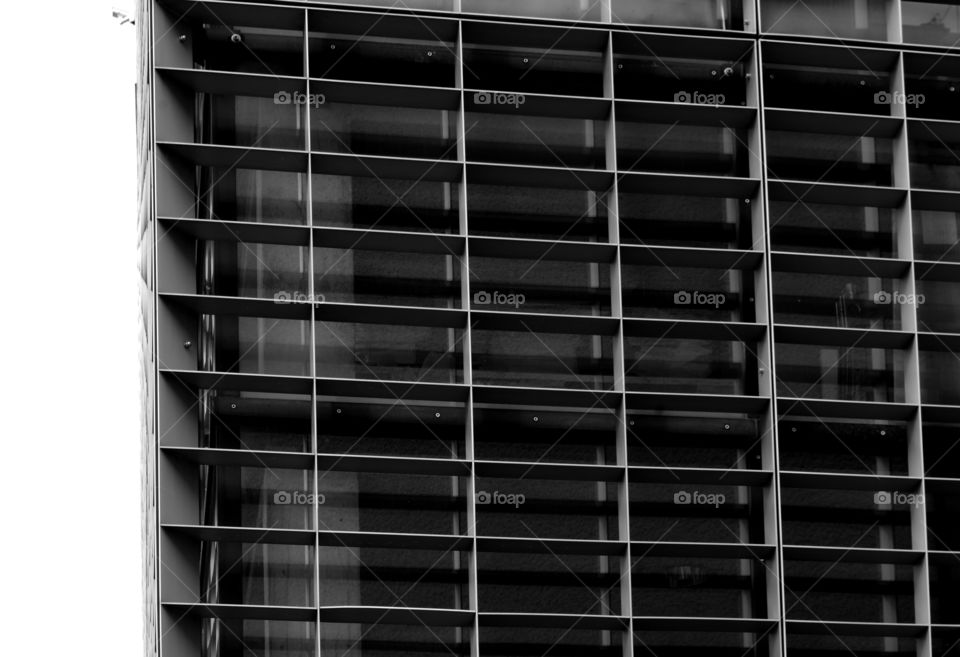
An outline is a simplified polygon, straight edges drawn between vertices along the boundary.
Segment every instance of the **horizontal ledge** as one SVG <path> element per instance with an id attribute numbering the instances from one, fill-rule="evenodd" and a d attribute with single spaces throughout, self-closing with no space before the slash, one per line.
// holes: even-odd
<path id="1" fill-rule="evenodd" d="M 412 382 L 381 380 L 318 378 L 316 382 L 317 395 L 339 399 L 362 398 L 377 398 L 403 400 L 458 402 L 466 402 L 469 396 L 469 387 L 463 384 Z"/>
<path id="2" fill-rule="evenodd" d="M 784 545 L 783 550 L 785 559 L 800 561 L 817 561 L 835 563 L 909 564 L 919 563 L 923 558 L 923 551 L 867 548 L 852 548 L 816 546 Z"/>
<path id="3" fill-rule="evenodd" d="M 618 22 L 613 24 L 613 44 L 615 54 L 637 54 L 648 56 L 652 53 L 664 58 L 703 59 L 713 59 L 738 61 L 750 54 L 754 43 L 752 39 L 736 38 L 736 32 L 718 33 L 718 36 L 706 36 L 698 35 L 695 40 L 688 40 L 675 34 L 651 33 L 639 33 L 635 30 L 625 31 L 623 28 L 634 24 Z M 605 22 L 604 26 L 611 25 Z"/>
<path id="4" fill-rule="evenodd" d="M 537 260 L 580 262 L 611 263 L 617 254 L 617 245 L 595 242 L 556 241 L 492 237 L 474 237 L 469 238 L 470 257 L 525 258 Z"/>
<path id="5" fill-rule="evenodd" d="M 914 189 L 910 191 L 911 199 L 911 205 L 913 210 L 928 210 L 952 212 L 960 212 L 960 191 L 946 190 Z"/>
<path id="6" fill-rule="evenodd" d="M 436 160 L 336 153 L 326 152 L 322 153 L 314 152 L 310 156 L 313 175 L 322 174 L 408 180 L 418 183 L 422 181 L 441 182 L 461 182 L 464 164 L 454 160 Z"/>
<path id="7" fill-rule="evenodd" d="M 282 91 L 306 93 L 307 89 L 307 78 L 292 76 L 280 76 L 268 74 L 245 73 L 203 69 L 190 69 L 186 68 L 157 66 L 155 70 L 160 78 L 181 84 L 196 92 L 226 95 L 235 95 L 269 97 Z"/>
<path id="8" fill-rule="evenodd" d="M 320 622 L 405 624 L 416 625 L 424 624 L 450 627 L 471 626 L 476 612 L 468 610 L 400 607 L 331 606 L 319 608 L 319 618 Z"/>
<path id="9" fill-rule="evenodd" d="M 645 101 L 616 100 L 616 113 L 617 121 L 635 121 L 689 125 L 727 126 L 737 128 L 745 128 L 755 122 L 758 108 L 735 105 Z"/>
<path id="10" fill-rule="evenodd" d="M 654 319 L 624 318 L 624 335 L 630 337 L 654 337 L 670 339 L 696 339 L 753 342 L 760 340 L 766 333 L 766 325 L 752 323 Z"/>
<path id="11" fill-rule="evenodd" d="M 688 196 L 699 196 L 744 199 L 752 199 L 760 185 L 759 179 L 716 176 L 704 176 L 684 174 L 673 174 L 629 172 L 618 173 L 618 189 L 622 193 L 670 194 Z"/>
<path id="12" fill-rule="evenodd" d="M 469 112 L 526 116 L 530 115 L 537 116 L 567 118 L 601 120 L 609 117 L 613 101 L 608 98 L 568 96 L 537 93 L 530 93 L 501 90 L 492 87 L 488 89 L 464 89 L 464 111 Z M 493 94 L 507 97 L 501 102 L 477 102 L 482 94 Z"/>
<path id="13" fill-rule="evenodd" d="M 920 478 L 883 475 L 829 473 L 820 473 L 789 471 L 780 471 L 780 482 L 782 487 L 809 488 L 823 488 L 831 490 L 855 490 L 868 491 L 883 490 L 904 491 L 916 489 L 920 483 Z"/>
<path id="14" fill-rule="evenodd" d="M 290 7 L 270 6 L 254 6 L 221 2 L 197 2 L 189 0 L 166 0 L 163 5 L 180 19 L 189 18 L 197 22 L 207 22 L 215 24 L 236 25 L 254 25 L 265 28 L 296 30 L 304 30 L 304 14 L 302 9 Z M 175 39 L 178 33 L 172 30 L 156 39 L 166 38 Z M 211 7 L 217 7 L 215 12 Z"/>
<path id="15" fill-rule="evenodd" d="M 631 555 L 633 559 L 648 557 L 693 557 L 739 559 L 770 559 L 774 557 L 776 552 L 776 546 L 767 544 L 726 543 L 702 542 L 671 542 L 631 541 Z"/>
<path id="16" fill-rule="evenodd" d="M 466 177 L 470 184 L 541 187 L 545 188 L 582 189 L 603 192 L 612 187 L 615 175 L 613 171 L 586 169 L 575 169 L 567 168 L 471 162 L 466 165 Z"/>
<path id="17" fill-rule="evenodd" d="M 623 617 L 611 616 L 562 614 L 530 613 L 497 613 L 490 612 L 478 614 L 480 626 L 503 627 L 539 627 L 573 629 L 624 630 L 629 629 L 629 620 Z"/>
<path id="18" fill-rule="evenodd" d="M 311 394 L 313 389 L 313 380 L 308 377 L 297 377 L 291 376 L 218 372 L 214 371 L 178 370 L 161 367 L 159 371 L 161 375 L 198 388 L 225 390 L 239 390 L 253 392 L 270 392 L 296 394 Z"/>
<path id="19" fill-rule="evenodd" d="M 502 311 L 485 311 L 473 310 L 470 315 L 471 327 L 476 330 L 497 330 L 521 332 L 538 332 L 564 334 L 613 336 L 618 333 L 620 323 L 619 319 L 607 316 L 582 316 L 522 313 Z"/>
<path id="20" fill-rule="evenodd" d="M 860 276 L 875 276 L 883 278 L 900 278 L 908 272 L 911 261 L 883 258 L 874 258 L 834 255 L 781 252 L 772 252 L 771 263 L 775 272 L 790 272 L 816 274 L 830 274 Z"/>
<path id="21" fill-rule="evenodd" d="M 960 282 L 960 263 L 942 262 L 916 261 L 915 266 L 916 280 L 928 280 L 948 282 Z M 958 205 L 957 212 L 960 213 L 960 205 Z"/>
<path id="22" fill-rule="evenodd" d="M 310 78 L 309 83 L 309 91 L 313 94 L 322 94 L 324 105 L 340 102 L 351 104 L 362 104 L 409 108 L 457 111 L 460 107 L 460 90 L 453 88 L 395 84 L 320 78 Z"/>
<path id="23" fill-rule="evenodd" d="M 339 547 L 394 548 L 451 551 L 457 550 L 464 551 L 472 549 L 473 539 L 467 536 L 432 534 L 394 533 L 324 530 L 319 530 L 316 534 L 319 547 Z"/>
<path id="24" fill-rule="evenodd" d="M 497 404 L 523 406 L 574 408 L 590 409 L 597 408 L 612 410 L 619 408 L 623 393 L 619 391 L 603 390 L 522 387 L 479 385 L 473 385 L 472 390 L 473 402 L 479 404 Z"/>
<path id="25" fill-rule="evenodd" d="M 600 25 L 594 23 L 591 29 L 575 29 L 572 25 L 562 30 L 555 26 L 540 25 L 530 21 L 538 21 L 535 17 L 518 17 L 503 15 L 511 21 L 494 20 L 489 14 L 476 14 L 476 18 L 462 21 L 464 47 L 476 46 L 511 47 L 534 49 L 587 51 L 599 60 L 607 43 L 607 31 L 594 29 Z"/>
<path id="26" fill-rule="evenodd" d="M 926 625 L 889 623 L 825 621 L 786 620 L 786 631 L 798 634 L 806 634 L 842 636 L 906 637 L 916 637 L 923 636 L 926 632 Z"/>
<path id="27" fill-rule="evenodd" d="M 175 610 L 179 616 L 189 614 L 203 618 L 267 620 L 315 622 L 317 617 L 317 609 L 313 607 L 301 607 L 254 605 L 213 604 L 161 602 L 161 606 L 166 609 Z"/>
<path id="28" fill-rule="evenodd" d="M 911 332 L 868 329 L 775 324 L 774 333 L 776 343 L 828 346 L 837 346 L 853 348 L 880 348 L 903 349 L 909 347 L 915 335 Z"/>
<path id="29" fill-rule="evenodd" d="M 198 314 L 209 314 L 223 316 L 261 317 L 266 318 L 296 320 L 310 320 L 312 313 L 312 304 L 294 303 L 272 299 L 172 293 L 159 293 L 160 303 L 171 303 L 190 310 Z"/>
<path id="30" fill-rule="evenodd" d="M 369 250 L 411 253 L 419 253 L 460 256 L 464 253 L 465 237 L 459 235 L 438 233 L 323 227 L 312 227 L 314 247 Z"/>
<path id="31" fill-rule="evenodd" d="M 777 624 L 778 620 L 770 619 L 758 619 L 711 617 L 633 617 L 633 630 L 664 631 L 715 632 L 737 632 L 758 633 L 767 631 Z"/>
<path id="32" fill-rule="evenodd" d="M 436 308 L 407 306 L 394 306 L 323 302 L 313 305 L 316 320 L 322 324 L 324 321 L 335 322 L 386 325 L 408 325 L 426 327 L 465 328 L 467 319 L 466 311 L 459 309 Z"/>
<path id="33" fill-rule="evenodd" d="M 793 203 L 816 203 L 891 208 L 895 208 L 902 205 L 907 195 L 906 189 L 832 183 L 786 180 L 769 180 L 768 187 L 771 199 Z"/>
<path id="34" fill-rule="evenodd" d="M 476 540 L 477 552 L 541 554 L 550 552 L 567 555 L 603 555 L 614 556 L 626 554 L 626 543 L 614 541 L 577 540 L 569 539 L 553 539 L 498 537 L 483 537 L 478 536 Z"/>
<path id="35" fill-rule="evenodd" d="M 312 39 L 318 34 L 327 35 L 331 34 L 374 38 L 378 37 L 415 39 L 433 42 L 439 47 L 441 40 L 450 42 L 457 38 L 457 23 L 455 18 L 447 16 L 410 16 L 395 11 L 388 5 L 380 9 L 362 6 L 349 7 L 345 6 L 327 7 L 312 4 L 307 8 L 308 16 L 308 34 Z"/>
<path id="36" fill-rule="evenodd" d="M 960 406 L 943 405 L 933 404 L 925 404 L 921 405 L 923 422 L 941 422 L 945 423 L 960 422 Z"/>
<path id="37" fill-rule="evenodd" d="M 218 541 L 239 543 L 296 545 L 313 546 L 316 540 L 316 532 L 310 530 L 263 528 L 169 524 L 162 524 L 162 530 L 183 534 L 199 540 L 208 541 Z"/>
<path id="38" fill-rule="evenodd" d="M 512 477 L 540 479 L 552 479 L 574 481 L 617 482 L 622 480 L 624 476 L 624 467 L 618 466 L 542 463 L 509 462 L 501 461 L 476 461 L 474 467 L 475 474 L 479 477 L 507 478 Z"/>
<path id="39" fill-rule="evenodd" d="M 760 486 L 768 484 L 772 479 L 772 471 L 760 470 L 681 467 L 677 468 L 644 466 L 629 466 L 630 484 L 643 483 L 666 483 L 679 485 L 689 483 L 737 486 Z"/>
<path id="40" fill-rule="evenodd" d="M 166 152 L 187 160 L 196 165 L 215 167 L 225 167 L 241 169 L 258 169 L 307 173 L 307 152 L 300 151 L 224 145 L 219 145 L 158 141 L 157 146 L 161 152 Z"/>
<path id="41" fill-rule="evenodd" d="M 777 401 L 778 405 L 778 414 L 783 415 L 859 419 L 907 420 L 913 417 L 917 410 L 917 406 L 912 404 L 898 403 L 853 401 L 821 399 L 807 399 L 787 397 L 779 397 Z"/>
<path id="42" fill-rule="evenodd" d="M 851 69 L 851 74 L 867 66 L 869 70 L 889 70 L 896 65 L 898 57 L 895 50 L 875 48 L 852 47 L 845 44 L 817 44 L 783 41 L 764 41 L 763 46 L 764 63 L 796 65 L 799 58 L 806 66 L 836 69 Z"/>
<path id="43" fill-rule="evenodd" d="M 887 138 L 894 137 L 903 128 L 903 118 L 873 115 L 773 108 L 764 110 L 765 126 L 768 130 L 781 130 L 785 131 L 856 136 L 883 137 Z"/>
<path id="44" fill-rule="evenodd" d="M 355 472 L 430 475 L 469 476 L 472 467 L 469 461 L 450 459 L 349 455 L 320 454 L 317 457 L 317 467 L 320 473 L 331 472 Z"/>
<path id="45" fill-rule="evenodd" d="M 919 348 L 923 351 L 955 352 L 960 349 L 960 334 L 953 333 L 947 334 L 927 332 L 920 332 L 918 335 L 918 342 Z"/>
<path id="46" fill-rule="evenodd" d="M 302 320 L 310 320 L 312 313 L 318 321 L 389 325 L 404 325 L 455 328 L 466 328 L 467 311 L 453 309 L 406 306 L 395 306 L 326 302 L 311 302 L 295 300 L 289 294 L 279 295 L 272 299 L 264 298 L 228 297 L 209 295 L 194 295 L 171 293 L 160 293 L 159 299 L 183 306 L 199 314 Z"/>
<path id="47" fill-rule="evenodd" d="M 313 470 L 315 465 L 315 458 L 313 454 L 304 453 L 226 449 L 212 448 L 167 446 L 160 446 L 160 453 L 194 463 L 204 465 L 237 466 L 276 468 L 305 469 Z"/>
<path id="48" fill-rule="evenodd" d="M 172 232 L 183 233 L 199 240 L 209 240 L 229 242 L 248 242 L 308 247 L 310 243 L 310 228 L 302 226 L 207 219 L 159 217 L 158 221 L 163 230 L 159 239 Z"/>
<path id="49" fill-rule="evenodd" d="M 916 137 L 925 141 L 940 141 L 949 143 L 960 140 L 960 125 L 955 121 L 950 120 L 909 117 L 907 120 L 911 138 Z"/>
<path id="50" fill-rule="evenodd" d="M 753 270 L 763 262 L 763 251 L 753 251 L 722 249 L 667 247 L 654 247 L 643 245 L 621 245 L 621 259 L 624 265 L 677 266 L 688 266 L 702 268 L 714 268 L 746 270 Z"/>
<path id="51" fill-rule="evenodd" d="M 758 414 L 764 412 L 771 399 L 764 397 L 742 396 L 729 396 L 697 394 L 638 392 L 626 392 L 626 406 L 628 411 L 696 411 L 705 412 Z"/>

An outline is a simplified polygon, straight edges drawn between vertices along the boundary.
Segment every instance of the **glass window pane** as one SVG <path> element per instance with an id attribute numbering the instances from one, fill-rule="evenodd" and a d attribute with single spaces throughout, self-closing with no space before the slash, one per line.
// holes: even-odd
<path id="1" fill-rule="evenodd" d="M 878 505 L 875 500 L 875 490 L 851 490 L 783 487 L 781 491 L 783 526 L 783 542 L 787 545 L 814 545 L 871 548 L 911 549 L 910 505 Z"/>
<path id="2" fill-rule="evenodd" d="M 914 248 L 916 258 L 933 261 L 960 262 L 960 213 L 956 212 L 913 209 L 913 218 Z"/>
<path id="3" fill-rule="evenodd" d="M 678 246 L 712 248 L 734 248 L 749 249 L 754 248 L 750 227 L 750 205 L 747 199 L 672 194 L 632 193 L 621 191 L 619 205 L 621 242 L 631 244 Z"/>
<path id="4" fill-rule="evenodd" d="M 756 345 L 732 340 L 722 340 L 627 337 L 625 341 L 626 375 L 626 387 L 628 391 L 731 395 L 755 395 L 758 388 L 756 357 Z"/>
<path id="5" fill-rule="evenodd" d="M 613 384 L 612 338 L 608 336 L 576 335 L 474 329 L 471 334 L 473 342 L 473 375 L 475 384 L 488 385 L 522 386 L 604 390 L 609 389 Z"/>
<path id="6" fill-rule="evenodd" d="M 773 179 L 842 183 L 878 186 L 892 186 L 893 142 L 888 138 L 846 135 L 791 132 L 779 130 L 767 130 L 768 173 Z"/>
<path id="7" fill-rule="evenodd" d="M 500 236 L 558 240 L 608 242 L 608 200 L 606 194 L 585 188 L 570 187 L 566 188 L 484 184 L 471 182 L 467 187 L 467 199 L 470 233 L 474 235 Z"/>
<path id="8" fill-rule="evenodd" d="M 892 208 L 816 203 L 787 196 L 784 200 L 770 200 L 771 240 L 773 250 L 864 257 L 895 257 L 897 250 L 897 234 Z"/>
<path id="9" fill-rule="evenodd" d="M 886 41 L 890 8 L 890 0 L 869 0 L 854 2 L 850 0 L 807 0 L 801 3 L 790 0 L 761 0 L 762 28 L 764 32 L 770 32 L 811 35 L 841 39 L 850 38 Z"/>
<path id="10" fill-rule="evenodd" d="M 478 477 L 476 481 L 477 497 L 477 535 L 525 538 L 553 538 L 595 540 L 617 540 L 617 496 L 615 484 L 603 482 L 535 479 L 531 476 L 516 478 Z"/>
<path id="11" fill-rule="evenodd" d="M 374 105 L 340 102 L 329 99 L 325 103 L 311 108 L 311 150 L 319 151 L 433 159 L 453 159 L 457 158 L 455 115 L 448 110 L 388 105 Z"/>
<path id="12" fill-rule="evenodd" d="M 866 328 L 890 330 L 899 330 L 901 326 L 901 304 L 890 303 L 895 294 L 900 299 L 899 282 L 892 279 L 867 276 L 847 276 L 790 272 L 774 272 L 773 279 L 775 321 L 780 324 L 810 325 L 851 328 Z"/>
<path id="13" fill-rule="evenodd" d="M 465 117 L 466 131 L 466 151 L 468 160 L 586 169 L 606 169 L 606 154 L 605 149 L 606 121 L 558 117 L 549 117 L 513 114 L 492 114 L 477 112 L 467 112 Z"/>
<path id="14" fill-rule="evenodd" d="M 743 16 L 740 0 L 672 0 L 668 3 L 657 0 L 613 0 L 612 11 L 614 22 L 710 28 L 739 30 L 743 29 Z"/>
<path id="15" fill-rule="evenodd" d="M 462 330 L 443 327 L 349 323 L 320 320 L 316 324 L 316 356 L 317 376 L 335 378 L 401 380 L 441 383 L 458 383 L 462 381 Z"/>
<path id="16" fill-rule="evenodd" d="M 749 175 L 749 152 L 745 146 L 748 142 L 746 131 L 722 126 L 666 124 L 617 121 L 617 161 L 619 170 L 745 177 Z"/>
<path id="17" fill-rule="evenodd" d="M 313 221 L 316 226 L 344 227 L 441 233 L 458 233 L 459 229 L 458 183 L 423 180 L 404 180 L 388 178 L 313 174 L 312 178 L 313 192 Z"/>
<path id="18" fill-rule="evenodd" d="M 666 484 L 642 482 L 632 477 L 630 484 L 630 524 L 631 540 L 665 542 L 757 543 L 762 541 L 764 523 L 759 488 L 726 485 Z"/>
<path id="19" fill-rule="evenodd" d="M 776 346 L 777 380 L 777 394 L 783 397 L 902 403 L 904 399 L 904 356 L 901 350 L 857 347 L 826 347 L 778 342 Z"/>
<path id="20" fill-rule="evenodd" d="M 953 2 L 921 2 L 913 0 L 902 0 L 903 40 L 907 43 L 918 43 L 954 47 L 960 39 L 960 6 Z"/>
<path id="21" fill-rule="evenodd" d="M 430 253 L 411 253 L 360 249 L 318 248 L 314 250 L 314 291 L 327 302 L 454 308 L 460 307 L 461 292 L 459 279 L 461 265 L 459 256 Z"/>
<path id="22" fill-rule="evenodd" d="M 716 321 L 755 322 L 753 274 L 734 269 L 727 270 L 702 268 L 624 265 L 622 269 L 622 296 L 625 316 L 634 317 Z"/>
<path id="23" fill-rule="evenodd" d="M 610 315 L 610 263 L 592 263 L 551 260 L 515 259 L 476 256 L 470 258 L 472 310 L 498 310 L 581 315 Z"/>

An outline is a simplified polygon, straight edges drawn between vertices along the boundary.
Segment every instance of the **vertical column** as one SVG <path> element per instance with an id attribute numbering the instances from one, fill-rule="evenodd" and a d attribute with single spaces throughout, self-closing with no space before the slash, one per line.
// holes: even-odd
<path id="1" fill-rule="evenodd" d="M 465 414 L 465 458 L 469 465 L 470 473 L 466 486 L 467 522 L 466 532 L 470 538 L 468 557 L 468 606 L 474 611 L 472 629 L 470 637 L 470 657 L 479 657 L 479 632 L 478 583 L 476 487 L 472 363 L 472 330 L 469 253 L 469 233 L 467 195 L 466 138 L 466 106 L 464 66 L 463 25 L 458 19 L 458 31 L 456 47 L 456 86 L 459 90 L 460 102 L 456 120 L 457 156 L 462 169 L 457 199 L 459 218 L 459 233 L 464 236 L 464 250 L 460 261 L 461 303 L 465 320 L 462 342 L 463 364 L 463 382 L 467 390 Z M 455 9 L 460 12 L 461 0 L 455 0 Z"/>
<path id="2" fill-rule="evenodd" d="M 917 411 L 908 426 L 908 476 L 921 478 L 918 493 L 925 497 L 925 472 L 922 437 L 922 411 L 920 391 L 920 356 L 919 351 L 917 307 L 916 302 L 899 305 L 901 330 L 913 334 L 913 338 L 905 353 L 903 383 L 906 403 L 915 405 Z M 892 103 L 893 114 L 902 120 L 902 129 L 894 144 L 894 186 L 908 189 L 904 204 L 895 210 L 894 222 L 897 242 L 897 257 L 912 262 L 900 284 L 907 299 L 916 299 L 916 287 L 913 239 L 908 120 L 905 103 Z M 911 547 L 924 553 L 921 562 L 914 567 L 914 622 L 926 626 L 926 632 L 918 641 L 917 657 L 931 657 L 932 653 L 929 578 L 929 557 L 927 541 L 926 504 L 910 506 L 911 522 Z M 903 98 L 906 91 L 905 61 L 901 51 L 896 68 L 892 76 L 892 93 Z"/>
<path id="3" fill-rule="evenodd" d="M 762 40 L 757 40 L 754 56 L 755 73 L 751 78 L 748 88 L 748 98 L 757 105 L 757 122 L 751 137 L 751 149 L 755 156 L 756 170 L 751 173 L 760 179 L 759 206 L 754 208 L 752 214 L 754 245 L 760 245 L 763 250 L 763 266 L 757 275 L 756 298 L 757 322 L 765 321 L 767 328 L 765 337 L 758 346 L 759 395 L 769 397 L 770 401 L 762 423 L 762 468 L 773 471 L 771 484 L 764 492 L 764 542 L 776 545 L 774 564 L 766 564 L 768 617 L 778 619 L 777 637 L 771 641 L 771 656 L 786 655 L 786 614 L 784 578 L 785 573 L 779 469 L 778 420 L 773 303 L 769 199 L 765 134 Z"/>
<path id="4" fill-rule="evenodd" d="M 620 393 L 616 412 L 618 417 L 616 439 L 617 465 L 622 468 L 622 480 L 618 487 L 618 540 L 626 544 L 621 563 L 621 615 L 627 618 L 626 632 L 623 638 L 622 647 L 624 657 L 633 657 L 632 562 L 632 552 L 630 546 L 629 475 L 627 415 L 625 387 L 625 343 L 623 315 L 621 251 L 616 140 L 616 98 L 614 75 L 615 65 L 612 32 L 608 32 L 604 72 L 604 97 L 608 99 L 610 109 L 606 135 L 606 169 L 612 172 L 611 184 L 605 204 L 608 215 L 608 241 L 616 246 L 610 273 L 611 305 L 612 316 L 618 319 L 618 330 L 613 342 L 613 370 L 614 390 Z M 605 0 L 605 12 L 612 0 Z"/>
<path id="5" fill-rule="evenodd" d="M 313 454 L 313 494 L 319 493 L 318 438 L 317 390 L 316 343 L 316 306 L 313 217 L 312 156 L 311 158 L 312 142 L 310 103 L 301 106 L 304 112 L 303 128 L 305 135 L 304 143 L 307 154 L 307 163 L 305 187 L 306 216 L 309 236 L 308 245 L 308 296 L 312 310 L 308 329 L 310 349 L 308 351 L 310 360 L 309 369 L 312 381 L 311 410 L 311 450 Z M 314 550 L 313 578 L 314 582 L 314 604 L 317 608 L 314 636 L 316 657 L 321 657 L 320 577 L 319 508 L 316 503 L 312 507 L 313 512 Z M 310 80 L 310 11 L 304 8 L 303 66 L 307 95 L 312 92 Z"/>

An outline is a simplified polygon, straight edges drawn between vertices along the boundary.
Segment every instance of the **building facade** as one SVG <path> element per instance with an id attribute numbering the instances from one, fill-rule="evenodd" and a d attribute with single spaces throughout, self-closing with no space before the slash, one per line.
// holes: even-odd
<path id="1" fill-rule="evenodd" d="M 482 657 L 960 655 L 960 293 L 960 5 L 904 0 L 356 0 L 352 2 L 140 0 L 138 105 L 143 343 L 145 580 L 148 654 L 166 657 Z"/>

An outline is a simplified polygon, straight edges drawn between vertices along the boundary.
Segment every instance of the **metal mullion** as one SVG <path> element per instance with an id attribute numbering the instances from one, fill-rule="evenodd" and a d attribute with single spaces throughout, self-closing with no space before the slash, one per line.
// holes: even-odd
<path id="1" fill-rule="evenodd" d="M 479 600 L 478 581 L 476 485 L 474 431 L 472 357 L 472 331 L 469 253 L 469 234 L 467 192 L 466 140 L 466 110 L 463 29 L 463 20 L 458 20 L 455 84 L 460 96 L 456 125 L 457 131 L 457 155 L 461 168 L 461 177 L 457 200 L 458 205 L 459 231 L 464 239 L 462 256 L 460 260 L 461 306 L 465 316 L 464 331 L 461 350 L 463 355 L 463 382 L 467 388 L 467 398 L 465 412 L 465 460 L 469 462 L 470 472 L 466 487 L 467 519 L 467 533 L 470 538 L 470 546 L 468 558 L 468 607 L 474 612 L 470 638 L 470 657 L 479 657 Z M 460 10 L 461 0 L 455 0 L 455 9 Z"/>
<path id="2" fill-rule="evenodd" d="M 894 104 L 893 110 L 902 120 L 902 129 L 895 145 L 894 162 L 894 184 L 907 190 L 906 197 L 896 222 L 898 258 L 909 260 L 910 266 L 902 282 L 905 294 L 915 302 L 900 305 L 901 330 L 913 333 L 913 339 L 905 357 L 904 388 L 905 401 L 916 405 L 916 413 L 909 425 L 908 452 L 908 474 L 920 477 L 919 493 L 926 502 L 926 477 L 922 433 L 922 412 L 918 308 L 916 302 L 916 263 L 913 240 L 912 211 L 912 189 L 910 177 L 909 122 L 905 104 Z M 914 622 L 926 626 L 925 636 L 918 640 L 918 657 L 932 657 L 932 643 L 930 583 L 930 557 L 927 536 L 926 503 L 911 507 L 911 549 L 923 551 L 923 559 L 914 569 Z M 894 76 L 894 91 L 906 92 L 905 60 L 901 50 Z"/>
<path id="3" fill-rule="evenodd" d="M 305 199 L 308 234 L 308 268 L 307 275 L 308 299 L 312 309 L 309 322 L 309 370 L 312 383 L 311 392 L 311 451 L 313 455 L 313 493 L 316 500 L 319 489 L 318 437 L 318 408 L 316 352 L 316 311 L 314 305 L 315 296 L 313 214 L 312 159 L 311 155 L 312 142 L 310 103 L 302 104 L 304 115 L 303 125 L 304 133 L 304 144 L 307 155 L 307 161 L 305 187 Z M 320 553 L 319 534 L 319 508 L 315 502 L 313 506 L 312 527 L 314 535 L 313 555 L 314 563 L 314 598 L 313 603 L 316 608 L 314 631 L 315 651 L 316 657 L 321 657 L 320 584 L 319 557 Z M 311 92 L 309 63 L 310 57 L 310 21 L 309 10 L 305 8 L 303 12 L 303 69 L 308 99 Z"/>
<path id="4" fill-rule="evenodd" d="M 604 79 L 604 95 L 609 101 L 610 111 L 606 135 L 606 168 L 614 173 L 612 182 L 604 204 L 608 213 L 608 241 L 616 246 L 614 259 L 610 266 L 611 313 L 618 321 L 617 333 L 613 341 L 613 371 L 614 390 L 620 393 L 616 412 L 618 417 L 616 441 L 617 465 L 622 467 L 622 478 L 618 486 L 618 533 L 617 540 L 625 543 L 625 551 L 621 561 L 620 584 L 621 616 L 626 618 L 627 630 L 622 640 L 622 657 L 633 657 L 634 649 L 632 558 L 630 543 L 629 475 L 628 440 L 625 382 L 625 341 L 622 284 L 622 260 L 620 230 L 617 164 L 616 113 L 614 67 L 613 32 L 607 32 Z M 610 11 L 611 0 L 605 0 L 604 11 Z"/>
<path id="5" fill-rule="evenodd" d="M 767 374 L 766 380 L 761 382 L 761 387 L 766 386 L 770 401 L 763 428 L 769 432 L 769 450 L 764 450 L 764 468 L 772 470 L 773 474 L 770 489 L 766 492 L 763 511 L 765 542 L 776 544 L 775 578 L 775 598 L 771 601 L 770 596 L 772 585 L 768 582 L 767 617 L 774 617 L 772 611 L 776 611 L 779 635 L 777 643 L 780 655 L 787 655 L 785 568 L 781 499 L 777 393 L 776 384 L 775 341 L 773 303 L 772 243 L 770 233 L 770 208 L 765 131 L 765 114 L 762 48 L 763 39 L 758 39 L 755 46 L 754 61 L 756 65 L 756 88 L 757 114 L 756 131 L 760 160 L 759 164 L 760 196 L 761 203 L 759 225 L 762 231 L 764 258 L 763 270 L 764 290 L 757 290 L 757 298 L 762 292 L 766 314 L 767 338 L 766 342 Z M 757 0 L 758 30 L 759 34 L 759 0 Z M 768 609 L 771 602 L 776 603 L 776 610 Z"/>

